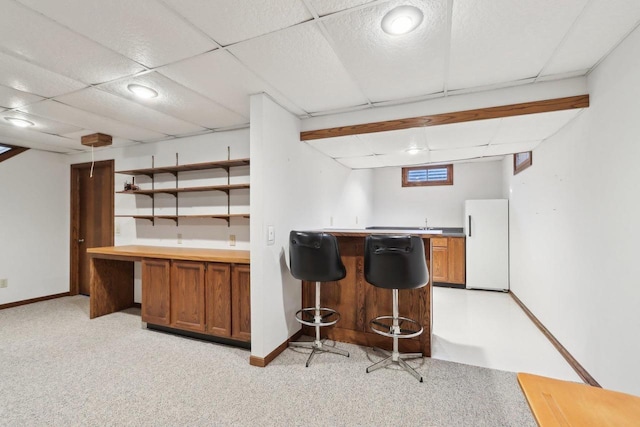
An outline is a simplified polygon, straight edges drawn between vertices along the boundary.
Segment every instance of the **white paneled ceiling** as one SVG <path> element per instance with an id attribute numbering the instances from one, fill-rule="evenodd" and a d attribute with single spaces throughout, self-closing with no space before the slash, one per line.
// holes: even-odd
<path id="1" fill-rule="evenodd" d="M 82 135 L 100 132 L 114 136 L 114 145 L 136 144 L 245 126 L 249 125 L 249 95 L 264 92 L 299 118 L 303 118 L 446 96 L 451 92 L 485 90 L 588 73 L 640 23 L 639 0 L 472 0 L 108 0 L 0 0 L 0 142 L 62 152 L 72 152 L 89 149 L 79 143 Z M 360 135 L 333 141 L 315 141 L 309 144 L 353 168 L 455 160 L 505 154 L 540 143 L 578 114 L 571 112 L 417 129 L 394 133 Z M 404 36 L 391 36 L 383 32 L 379 23 L 386 12 L 399 5 L 413 5 L 422 11 L 425 17 L 415 31 Z M 145 100 L 134 97 L 126 87 L 134 83 L 154 88 L 159 96 Z M 23 117 L 35 123 L 31 128 L 13 128 L 4 117 Z M 406 149 L 412 146 L 424 149 L 407 160 Z"/>

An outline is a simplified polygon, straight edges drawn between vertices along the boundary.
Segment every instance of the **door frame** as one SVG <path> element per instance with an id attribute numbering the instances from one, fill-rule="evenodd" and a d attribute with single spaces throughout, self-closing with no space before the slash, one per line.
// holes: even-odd
<path id="1" fill-rule="evenodd" d="M 79 294 L 79 259 L 80 257 L 78 239 L 79 239 L 80 217 L 79 176 L 80 170 L 91 168 L 92 162 L 71 165 L 70 178 L 70 240 L 70 295 L 75 295 Z M 108 176 L 107 184 L 108 188 L 101 190 L 108 191 L 110 195 L 108 204 L 102 208 L 108 211 L 112 220 L 108 224 L 111 229 L 109 234 L 111 237 L 109 246 L 114 245 L 114 201 L 115 197 L 114 176 L 114 160 L 95 161 L 94 168 L 107 168 Z"/>

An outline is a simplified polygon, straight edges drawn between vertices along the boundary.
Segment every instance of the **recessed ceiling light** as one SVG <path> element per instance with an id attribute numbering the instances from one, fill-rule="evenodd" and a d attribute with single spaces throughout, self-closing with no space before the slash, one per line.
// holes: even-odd
<path id="1" fill-rule="evenodd" d="M 399 35 L 406 34 L 414 30 L 423 21 L 423 15 L 420 9 L 413 6 L 399 6 L 388 12 L 383 18 L 381 24 L 383 31 L 391 35 Z"/>
<path id="2" fill-rule="evenodd" d="M 151 88 L 142 85 L 136 84 L 129 84 L 127 87 L 130 92 L 141 98 L 147 99 L 154 98 L 158 96 L 158 92 Z"/>
<path id="3" fill-rule="evenodd" d="M 20 127 L 27 127 L 34 126 L 34 123 L 30 121 L 23 119 L 12 117 L 5 117 L 4 119 L 6 120 L 15 126 Z"/>
<path id="4" fill-rule="evenodd" d="M 420 152 L 425 151 L 425 148 L 417 147 L 411 147 L 407 149 L 406 148 L 405 152 L 412 155 L 416 154 Z"/>

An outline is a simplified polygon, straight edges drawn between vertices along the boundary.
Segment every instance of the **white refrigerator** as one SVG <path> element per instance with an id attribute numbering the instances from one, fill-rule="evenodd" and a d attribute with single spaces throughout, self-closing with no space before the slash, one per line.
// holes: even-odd
<path id="1" fill-rule="evenodd" d="M 482 289 L 508 291 L 509 287 L 509 222 L 508 199 L 489 199 L 485 200 L 465 200 L 466 267 L 466 289 Z"/>

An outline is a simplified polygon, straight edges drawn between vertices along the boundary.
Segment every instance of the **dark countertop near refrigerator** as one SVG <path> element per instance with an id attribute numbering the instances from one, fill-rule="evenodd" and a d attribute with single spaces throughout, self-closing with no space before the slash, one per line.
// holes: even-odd
<path id="1" fill-rule="evenodd" d="M 405 227 L 383 226 L 374 226 L 376 227 L 371 227 L 355 229 L 339 228 L 327 228 L 317 231 L 323 231 L 339 236 L 364 237 L 371 234 L 406 234 L 419 235 L 425 238 L 454 237 L 466 237 L 462 228 L 458 228 L 444 227 L 440 228 L 436 227 L 423 228 L 417 227 Z"/>
<path id="2" fill-rule="evenodd" d="M 428 234 L 430 230 L 441 230 L 442 232 L 439 236 L 446 237 L 466 237 L 464 231 L 462 227 L 458 228 L 454 227 L 427 227 L 429 228 L 421 227 L 407 227 L 385 226 L 374 226 L 370 227 L 366 227 L 366 230 L 371 230 L 372 233 L 375 233 L 375 230 L 383 229 L 386 230 L 396 230 L 400 231 L 407 230 L 413 230 L 411 231 L 419 230 L 426 234 Z M 438 237 L 436 234 L 432 237 Z"/>

